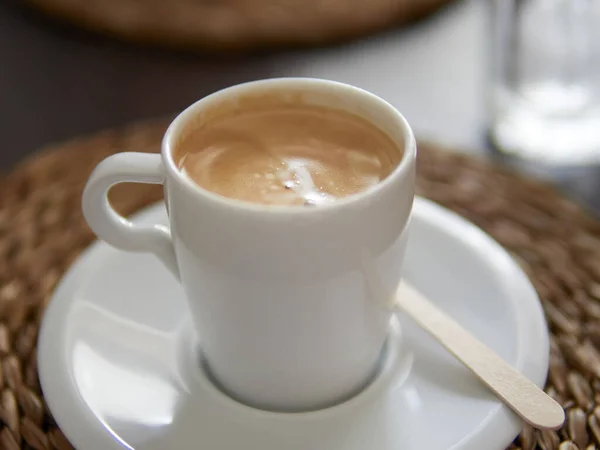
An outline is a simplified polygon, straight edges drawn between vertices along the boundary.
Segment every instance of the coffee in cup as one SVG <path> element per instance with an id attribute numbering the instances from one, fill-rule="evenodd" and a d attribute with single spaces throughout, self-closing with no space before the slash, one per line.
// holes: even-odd
<path id="1" fill-rule="evenodd" d="M 348 112 L 317 106 L 284 103 L 276 104 L 240 106 L 228 115 L 211 120 L 191 130 L 174 151 L 174 158 L 182 172 L 199 186 L 223 196 L 254 203 L 273 205 L 304 205 L 311 206 L 325 204 L 370 188 L 387 177 L 401 160 L 402 153 L 392 139 L 376 126 L 362 118 Z"/>

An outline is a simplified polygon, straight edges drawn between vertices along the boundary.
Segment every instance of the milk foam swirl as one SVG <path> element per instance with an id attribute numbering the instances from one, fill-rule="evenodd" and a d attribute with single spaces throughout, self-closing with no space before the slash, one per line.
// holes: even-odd
<path id="1" fill-rule="evenodd" d="M 363 119 L 344 112 L 308 106 L 285 106 L 246 111 L 212 122 L 191 132 L 176 149 L 176 161 L 186 176 L 202 187 L 224 196 L 261 204 L 298 205 L 320 205 L 365 190 L 383 180 L 399 162 L 401 153 L 392 140 L 383 132 Z"/>

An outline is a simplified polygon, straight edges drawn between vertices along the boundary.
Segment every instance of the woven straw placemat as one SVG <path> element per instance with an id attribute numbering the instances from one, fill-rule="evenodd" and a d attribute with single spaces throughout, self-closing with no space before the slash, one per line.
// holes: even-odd
<path id="1" fill-rule="evenodd" d="M 78 26 L 126 40 L 181 48 L 217 51 L 247 50 L 270 47 L 322 45 L 359 37 L 422 18 L 440 8 L 452 0 L 203 0 L 22 0 L 53 16 L 60 18 Z"/>
<path id="2" fill-rule="evenodd" d="M 566 425 L 557 432 L 540 432 L 526 427 L 511 448 L 532 449 L 588 450 L 600 448 L 600 224 L 588 216 L 578 206 L 562 197 L 549 187 L 524 180 L 481 161 L 421 143 L 419 147 L 418 192 L 463 215 L 484 229 L 508 249 L 529 275 L 541 298 L 551 330 L 551 366 L 546 391 L 564 406 L 568 415 Z M 94 239 L 80 212 L 80 198 L 85 181 L 95 165 L 109 154 L 120 151 L 157 151 L 167 122 L 159 120 L 102 133 L 47 148 L 21 164 L 0 182 L 0 449 L 66 449 L 71 448 L 51 417 L 40 390 L 36 365 L 36 341 L 39 323 L 56 283 L 78 255 Z M 111 194 L 113 203 L 122 213 L 130 213 L 162 198 L 161 187 L 142 185 L 120 185 Z"/>

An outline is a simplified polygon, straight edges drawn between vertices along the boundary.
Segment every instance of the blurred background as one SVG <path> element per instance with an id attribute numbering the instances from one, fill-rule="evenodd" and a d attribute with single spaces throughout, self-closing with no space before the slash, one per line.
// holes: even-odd
<path id="1" fill-rule="evenodd" d="M 216 0 L 193 2 L 186 0 L 5 0 L 0 3 L 0 129 L 3 141 L 0 157 L 0 170 L 7 171 L 24 157 L 47 144 L 134 121 L 169 115 L 210 93 L 236 83 L 269 77 L 312 76 L 347 82 L 376 93 L 396 106 L 413 126 L 417 136 L 475 156 L 493 159 L 528 176 L 548 180 L 595 213 L 600 213 L 600 95 L 600 34 L 600 0 L 374 0 L 369 2 L 352 0 Z"/>

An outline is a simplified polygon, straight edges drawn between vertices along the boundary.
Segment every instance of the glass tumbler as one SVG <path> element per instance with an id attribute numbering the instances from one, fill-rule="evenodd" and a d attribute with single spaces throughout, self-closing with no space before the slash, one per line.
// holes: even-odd
<path id="1" fill-rule="evenodd" d="M 600 0 L 488 0 L 490 11 L 489 43 L 490 73 L 488 92 L 489 112 L 488 133 L 492 144 L 499 151 L 525 160 L 561 166 L 596 164 L 600 162 Z"/>

